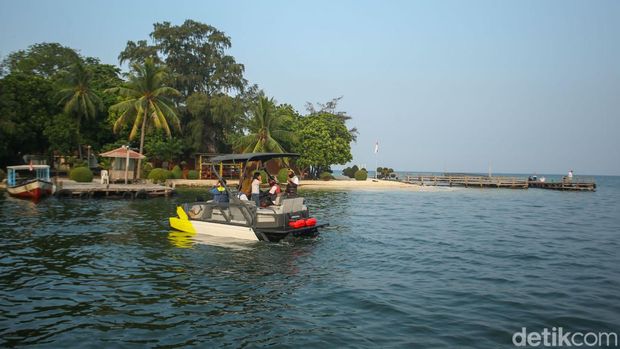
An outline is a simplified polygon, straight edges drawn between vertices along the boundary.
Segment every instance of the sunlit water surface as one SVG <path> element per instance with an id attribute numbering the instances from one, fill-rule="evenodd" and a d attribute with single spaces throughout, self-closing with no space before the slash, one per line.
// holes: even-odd
<path id="1" fill-rule="evenodd" d="M 598 177 L 599 190 L 593 194 L 535 190 L 465 190 L 415 193 L 399 191 L 320 191 L 303 193 L 316 218 L 331 223 L 318 238 L 275 244 L 220 240 L 170 231 L 166 218 L 174 213 L 175 203 L 191 200 L 205 191 L 184 191 L 174 198 L 129 201 L 62 199 L 51 198 L 36 204 L 0 195 L 0 347 L 29 346 L 38 347 L 252 347 L 265 346 L 288 347 L 512 347 L 512 334 L 524 327 L 534 330 L 555 327 L 585 331 L 620 331 L 620 177 Z"/>

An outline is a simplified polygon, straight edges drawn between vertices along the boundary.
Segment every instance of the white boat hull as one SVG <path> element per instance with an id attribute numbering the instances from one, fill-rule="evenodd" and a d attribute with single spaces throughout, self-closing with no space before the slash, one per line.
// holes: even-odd
<path id="1" fill-rule="evenodd" d="M 222 237 L 239 239 L 255 241 L 259 240 L 256 235 L 252 228 L 248 227 L 231 225 L 208 222 L 200 221 L 189 221 L 194 228 L 196 233 L 218 237 Z"/>

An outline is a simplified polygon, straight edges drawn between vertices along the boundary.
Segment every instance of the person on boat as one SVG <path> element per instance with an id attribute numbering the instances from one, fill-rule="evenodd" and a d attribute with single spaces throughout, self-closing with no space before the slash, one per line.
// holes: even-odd
<path id="1" fill-rule="evenodd" d="M 270 185 L 269 194 L 269 199 L 271 200 L 271 204 L 272 204 L 276 201 L 277 195 L 281 193 L 281 189 L 276 180 L 272 178 L 272 179 L 269 180 L 269 187 Z"/>
<path id="2" fill-rule="evenodd" d="M 573 169 L 569 170 L 568 175 L 568 179 L 570 182 L 573 178 L 573 170 L 571 170 Z"/>
<path id="3" fill-rule="evenodd" d="M 226 184 L 225 180 L 221 180 L 223 181 L 218 181 L 214 187 L 210 190 L 210 192 L 213 196 L 213 201 L 218 204 L 223 203 L 228 203 L 229 199 L 228 194 L 224 186 Z"/>
<path id="4" fill-rule="evenodd" d="M 260 207 L 260 185 L 262 181 L 262 177 L 260 173 L 261 172 L 255 172 L 253 176 L 253 179 L 251 185 L 251 199 L 256 203 L 256 207 Z"/>
<path id="5" fill-rule="evenodd" d="M 286 193 L 288 197 L 296 197 L 297 195 L 297 188 L 299 184 L 299 179 L 295 174 L 295 173 L 292 169 L 288 169 L 288 176 L 286 188 Z"/>

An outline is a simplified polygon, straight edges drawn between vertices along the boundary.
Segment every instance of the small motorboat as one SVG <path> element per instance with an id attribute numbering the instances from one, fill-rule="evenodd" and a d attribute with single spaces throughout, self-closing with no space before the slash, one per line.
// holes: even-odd
<path id="1" fill-rule="evenodd" d="M 50 167 L 47 165 L 29 165 L 7 166 L 7 190 L 10 195 L 18 198 L 31 199 L 36 201 L 44 197 L 52 194 L 53 189 L 53 185 L 50 179 Z"/>
<path id="2" fill-rule="evenodd" d="M 202 201 L 187 203 L 177 207 L 177 217 L 171 217 L 169 221 L 172 228 L 183 232 L 248 240 L 277 242 L 287 237 L 310 236 L 317 236 L 319 228 L 329 225 L 325 223 L 319 223 L 316 219 L 311 217 L 303 197 L 284 193 L 279 194 L 271 204 L 265 207 L 257 207 L 253 201 L 241 200 L 238 195 L 238 190 L 227 186 L 220 176 L 215 167 L 223 163 L 242 163 L 244 170 L 249 162 L 258 162 L 258 168 L 266 172 L 269 177 L 273 178 L 262 165 L 268 161 L 274 159 L 297 158 L 299 154 L 289 153 L 248 153 L 246 154 L 233 154 L 218 156 L 211 160 L 213 173 L 217 176 L 228 194 L 229 202 L 224 203 L 209 201 Z M 240 183 L 244 180 L 246 171 L 242 171 Z"/>

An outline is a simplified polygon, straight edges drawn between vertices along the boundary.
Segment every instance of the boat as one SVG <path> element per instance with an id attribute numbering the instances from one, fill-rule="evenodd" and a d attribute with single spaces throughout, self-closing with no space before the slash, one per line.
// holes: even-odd
<path id="1" fill-rule="evenodd" d="M 221 163 L 242 163 L 245 170 L 248 164 L 258 163 L 257 168 L 265 171 L 270 178 L 274 178 L 267 170 L 264 164 L 273 159 L 280 159 L 284 162 L 288 158 L 297 158 L 300 154 L 290 153 L 248 153 L 244 154 L 232 154 L 217 156 L 210 160 L 213 172 L 223 185 L 229 199 L 228 203 L 220 203 L 212 201 L 197 201 L 177 206 L 176 210 L 177 216 L 168 218 L 172 228 L 183 232 L 247 240 L 277 242 L 287 238 L 302 237 L 314 237 L 318 235 L 319 229 L 328 225 L 327 223 L 320 223 L 310 215 L 304 198 L 293 194 L 280 193 L 271 204 L 265 207 L 257 207 L 253 201 L 241 200 L 238 195 L 239 189 L 227 186 L 216 169 Z M 242 171 L 239 183 L 243 183 L 246 171 Z"/>
<path id="2" fill-rule="evenodd" d="M 7 192 L 12 196 L 27 199 L 31 199 L 36 201 L 44 197 L 52 194 L 53 189 L 53 185 L 50 179 L 50 167 L 47 165 L 29 165 L 7 166 Z"/>

